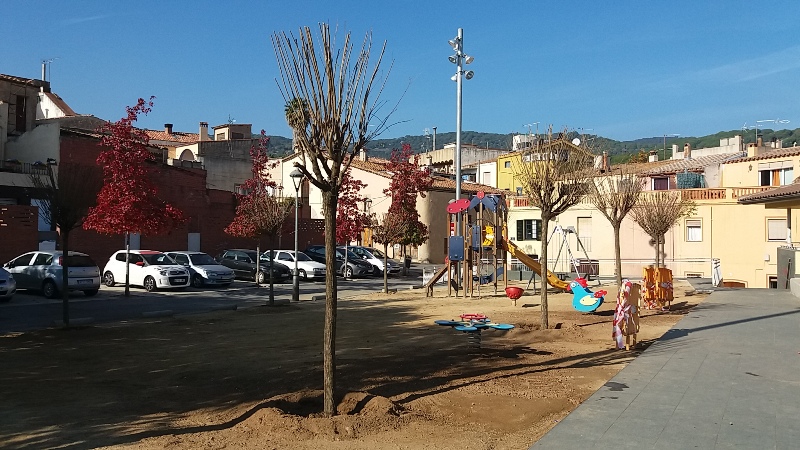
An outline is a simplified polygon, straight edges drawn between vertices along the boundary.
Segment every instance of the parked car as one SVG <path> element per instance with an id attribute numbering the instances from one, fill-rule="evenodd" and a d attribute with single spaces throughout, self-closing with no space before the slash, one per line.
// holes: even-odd
<path id="1" fill-rule="evenodd" d="M 16 291 L 16 282 L 12 274 L 5 269 L 0 266 L 0 302 L 6 302 L 10 301 Z"/>
<path id="2" fill-rule="evenodd" d="M 342 275 L 347 278 L 366 276 L 372 274 L 374 270 L 372 264 L 364 261 L 351 252 L 347 251 L 347 259 L 345 265 L 345 251 L 337 248 L 336 261 L 336 268 L 337 274 Z M 325 245 L 311 245 L 304 252 L 312 259 L 321 263 L 325 264 Z"/>
<path id="3" fill-rule="evenodd" d="M 298 276 L 303 279 L 324 279 L 326 274 L 326 268 L 324 264 L 314 260 L 302 252 L 297 252 L 297 260 Z M 294 250 L 278 250 L 274 252 L 275 260 L 289 267 L 292 275 L 294 277 L 295 254 Z M 264 252 L 263 257 L 269 261 L 269 252 Z"/>
<path id="4" fill-rule="evenodd" d="M 13 275 L 17 289 L 38 290 L 47 298 L 57 297 L 63 286 L 63 269 L 62 265 L 64 256 L 62 251 L 32 251 L 19 256 L 8 262 L 3 266 Z M 68 289 L 74 291 L 82 291 L 87 296 L 93 296 L 98 293 L 100 285 L 100 270 L 94 261 L 86 254 L 78 252 L 68 252 Z"/>
<path id="5" fill-rule="evenodd" d="M 205 253 L 193 251 L 173 251 L 165 253 L 177 263 L 184 266 L 189 270 L 191 283 L 193 287 L 200 288 L 206 285 L 211 285 L 228 286 L 234 281 L 234 270 L 219 264 L 214 258 Z"/>
<path id="6" fill-rule="evenodd" d="M 184 288 L 188 287 L 190 282 L 190 275 L 188 269 L 178 264 L 163 252 L 149 250 L 130 250 L 130 256 L 127 262 L 129 273 L 129 284 L 133 286 L 141 286 L 149 292 L 159 289 Z M 105 285 L 111 287 L 118 283 L 124 283 L 126 270 L 126 250 L 121 250 L 112 255 L 103 270 L 103 281 Z"/>
<path id="7" fill-rule="evenodd" d="M 222 252 L 216 259 L 218 263 L 233 270 L 236 278 L 243 278 L 253 280 L 260 284 L 269 283 L 269 266 L 268 261 L 263 260 L 259 260 L 256 250 L 238 249 L 229 249 Z M 288 267 L 275 261 L 272 270 L 272 277 L 275 282 L 283 282 L 291 279 L 291 272 Z M 258 272 L 256 269 L 257 265 L 256 261 L 258 261 Z"/>
<path id="8" fill-rule="evenodd" d="M 371 247 L 355 246 L 348 246 L 348 250 L 352 251 L 357 256 L 373 265 L 374 275 L 382 275 L 384 268 L 384 255 L 382 251 Z M 387 274 L 398 274 L 402 268 L 394 259 L 387 259 L 386 264 L 388 267 Z"/>

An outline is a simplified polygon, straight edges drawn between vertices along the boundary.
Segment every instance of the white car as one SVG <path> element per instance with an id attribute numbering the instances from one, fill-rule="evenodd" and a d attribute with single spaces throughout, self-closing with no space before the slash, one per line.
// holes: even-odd
<path id="1" fill-rule="evenodd" d="M 374 275 L 382 275 L 384 268 L 384 254 L 379 250 L 371 247 L 355 246 L 350 246 L 347 248 L 359 257 L 373 265 L 374 269 Z M 394 259 L 387 259 L 388 274 L 399 274 L 401 267 Z"/>
<path id="2" fill-rule="evenodd" d="M 130 250 L 130 256 L 127 265 L 129 269 L 129 284 L 143 287 L 148 291 L 153 291 L 157 289 L 180 288 L 187 288 L 190 283 L 190 275 L 188 269 L 178 264 L 162 252 L 147 250 Z M 125 283 L 126 264 L 125 259 L 127 253 L 123 250 L 117 252 L 112 255 L 103 270 L 103 281 L 105 285 L 111 287 L 118 283 Z"/>
<path id="3" fill-rule="evenodd" d="M 326 274 L 326 265 L 313 260 L 302 252 L 297 252 L 297 258 L 298 276 L 303 279 L 324 279 Z M 274 250 L 275 260 L 289 267 L 290 270 L 294 276 L 295 258 L 295 252 L 292 250 Z M 265 252 L 261 257 L 269 261 L 269 252 Z"/>
<path id="4" fill-rule="evenodd" d="M 191 283 L 193 287 L 200 288 L 207 285 L 222 286 L 229 286 L 234 280 L 234 271 L 227 267 L 221 265 L 213 258 L 209 255 L 205 253 L 193 251 L 174 251 L 166 253 L 171 259 L 187 268 L 191 275 Z"/>

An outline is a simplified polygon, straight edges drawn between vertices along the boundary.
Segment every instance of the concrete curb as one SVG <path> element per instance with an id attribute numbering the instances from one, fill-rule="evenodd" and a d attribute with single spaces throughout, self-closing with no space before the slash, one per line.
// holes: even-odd
<path id="1" fill-rule="evenodd" d="M 213 312 L 218 311 L 226 311 L 228 310 L 235 311 L 238 309 L 238 305 L 227 305 L 229 306 L 224 306 L 212 308 L 209 310 Z"/>

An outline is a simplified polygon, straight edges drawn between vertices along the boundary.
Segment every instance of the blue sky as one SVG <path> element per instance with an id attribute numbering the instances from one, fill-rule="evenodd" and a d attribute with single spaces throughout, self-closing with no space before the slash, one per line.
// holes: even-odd
<path id="1" fill-rule="evenodd" d="M 297 32 L 298 27 L 327 22 L 353 34 L 359 44 L 366 31 L 372 31 L 374 42 L 387 42 L 385 62 L 393 62 L 382 98 L 389 107 L 398 104 L 389 122 L 399 122 L 379 137 L 388 138 L 419 134 L 435 126 L 439 133 L 456 131 L 456 83 L 450 80 L 456 68 L 446 58 L 453 53 L 447 42 L 463 27 L 465 53 L 474 56 L 474 78 L 463 84 L 463 130 L 501 133 L 527 132 L 527 125 L 581 130 L 619 140 L 676 134 L 698 136 L 755 125 L 760 120 L 790 120 L 784 125 L 760 122 L 766 128 L 800 128 L 800 35 L 793 24 L 800 15 L 800 4 L 797 0 L 756 2 L 732 1 L 487 1 L 433 2 L 301 1 L 81 1 L 5 0 L 0 8 L 0 28 L 6 38 L 0 56 L 0 73 L 39 79 L 42 59 L 54 59 L 50 66 L 51 88 L 78 112 L 116 121 L 138 97 L 156 96 L 155 108 L 138 125 L 158 129 L 171 122 L 178 131 L 196 132 L 201 120 L 217 126 L 233 119 L 275 135 L 290 136 L 276 80 L 279 75 L 270 36 L 277 31 Z"/>

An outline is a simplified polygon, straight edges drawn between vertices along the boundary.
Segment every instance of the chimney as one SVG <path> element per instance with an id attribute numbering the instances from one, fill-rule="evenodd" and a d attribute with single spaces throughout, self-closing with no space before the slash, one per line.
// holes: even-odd
<path id="1" fill-rule="evenodd" d="M 168 135 L 172 135 L 173 133 L 173 124 L 169 123 L 166 123 L 165 125 L 164 123 L 165 131 Z"/>
<path id="2" fill-rule="evenodd" d="M 364 149 L 362 148 L 359 152 L 358 158 L 362 161 L 367 161 L 368 159 L 367 153 L 366 149 Z"/>
<path id="3" fill-rule="evenodd" d="M 763 145 L 763 139 L 760 135 L 757 140 L 757 145 L 758 147 L 762 147 Z"/>
<path id="4" fill-rule="evenodd" d="M 691 159 L 691 146 L 689 143 L 685 143 L 684 146 L 683 155 L 684 159 Z"/>
<path id="5" fill-rule="evenodd" d="M 200 122 L 199 125 L 199 141 L 207 141 L 209 140 L 208 131 L 208 123 L 206 122 Z"/>
<path id="6" fill-rule="evenodd" d="M 759 153 L 757 145 L 753 143 L 749 143 L 748 145 L 747 143 L 747 156 L 750 157 L 757 156 Z"/>
<path id="7" fill-rule="evenodd" d="M 610 170 L 610 166 L 608 160 L 608 156 L 607 151 L 603 151 L 602 167 L 601 170 L 603 172 L 609 172 Z"/>
<path id="8" fill-rule="evenodd" d="M 657 151 L 653 150 L 652 149 L 649 153 L 648 162 L 656 162 L 659 160 Z"/>

